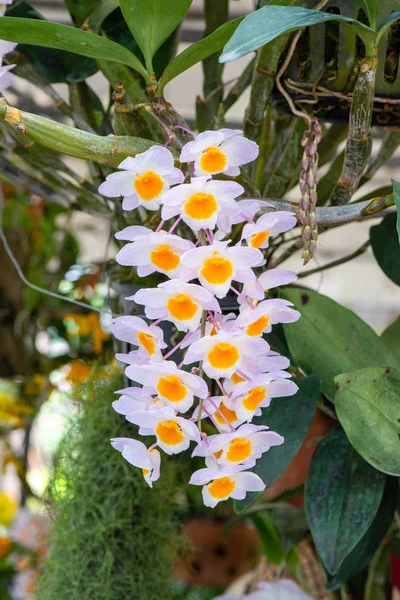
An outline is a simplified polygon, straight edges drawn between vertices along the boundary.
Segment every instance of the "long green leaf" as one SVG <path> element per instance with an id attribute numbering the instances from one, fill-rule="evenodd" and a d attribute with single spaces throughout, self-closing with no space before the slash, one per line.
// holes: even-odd
<path id="1" fill-rule="evenodd" d="M 220 51 L 232 35 L 243 19 L 238 18 L 224 24 L 214 32 L 208 36 L 190 46 L 173 59 L 168 65 L 162 75 L 159 85 L 159 92 L 162 96 L 166 84 L 176 77 L 196 64 L 216 52 Z"/>
<path id="2" fill-rule="evenodd" d="M 393 190 L 394 200 L 397 211 L 397 230 L 399 242 L 400 244 L 400 183 L 399 183 L 392 179 Z"/>
<path id="3" fill-rule="evenodd" d="M 383 271 L 394 283 L 400 286 L 400 248 L 398 232 L 396 225 L 398 226 L 398 215 L 391 213 L 386 216 L 378 225 L 371 227 L 370 232 L 370 239 L 375 258 Z"/>
<path id="4" fill-rule="evenodd" d="M 273 399 L 270 407 L 263 410 L 262 416 L 255 418 L 254 423 L 258 425 L 268 425 L 270 429 L 277 432 L 285 438 L 285 442 L 280 446 L 273 447 L 258 461 L 254 470 L 261 478 L 268 487 L 278 479 L 289 465 L 297 453 L 307 433 L 314 415 L 321 388 L 321 380 L 317 375 L 294 379 L 299 388 L 298 392 L 293 396 Z M 241 512 L 254 500 L 257 494 L 248 494 L 245 500 L 235 502 L 235 512 Z"/>
<path id="5" fill-rule="evenodd" d="M 294 31 L 305 27 L 332 20 L 347 24 L 354 27 L 358 35 L 364 40 L 370 41 L 374 39 L 375 31 L 353 19 L 339 15 L 312 10 L 300 7 L 268 6 L 264 7 L 252 13 L 245 18 L 225 47 L 219 62 L 231 62 L 257 49 L 271 41 L 280 35 Z"/>
<path id="6" fill-rule="evenodd" d="M 271 518 L 268 514 L 253 514 L 251 518 L 261 539 L 263 551 L 269 563 L 276 565 L 281 565 L 285 557 L 285 551 L 281 540 L 278 533 L 275 528 Z"/>
<path id="7" fill-rule="evenodd" d="M 308 522 L 319 553 L 329 573 L 336 574 L 345 559 L 367 531 L 374 519 L 381 501 L 386 479 L 385 475 L 374 469 L 354 451 L 345 434 L 340 428 L 335 428 L 319 444 L 312 460 L 305 487 L 305 505 Z"/>
<path id="8" fill-rule="evenodd" d="M 400 476 L 400 411 L 399 407 L 400 387 L 400 372 L 390 368 L 374 367 L 359 370 L 351 373 L 343 374 L 335 378 L 337 389 L 335 404 L 338 417 L 350 441 L 356 450 L 375 468 L 388 474 Z"/>
<path id="9" fill-rule="evenodd" d="M 400 317 L 399 317 L 385 329 L 381 335 L 381 338 L 385 343 L 391 350 L 394 355 L 398 358 L 398 364 L 400 364 Z"/>
<path id="10" fill-rule="evenodd" d="M 344 372 L 348 372 L 368 366 L 395 366 L 397 361 L 385 344 L 369 326 L 354 313 L 331 299 L 314 291 L 303 289 L 288 288 L 281 291 L 281 296 L 293 302 L 296 309 L 300 311 L 302 316 L 297 322 L 284 327 L 287 342 L 294 359 L 307 374 L 318 373 L 323 379 L 323 390 L 332 401 L 335 395 L 334 377 Z"/>
<path id="11" fill-rule="evenodd" d="M 369 24 L 374 30 L 376 27 L 376 20 L 380 5 L 380 0 L 358 0 L 359 5 L 363 8 L 368 18 Z"/>
<path id="12" fill-rule="evenodd" d="M 191 4 L 192 0 L 118 0 L 125 19 L 131 31 L 145 58 L 147 69 L 152 73 L 152 58 L 157 50 L 170 35 L 183 19 Z"/>
<path id="13" fill-rule="evenodd" d="M 97 35 L 72 27 L 50 22 L 22 18 L 2 17 L 0 21 L 0 39 L 10 41 L 63 50 L 87 57 L 118 62 L 129 66 L 140 73 L 146 80 L 150 81 L 149 75 L 139 60 L 128 50 L 122 46 L 112 41 Z"/>
<path id="14" fill-rule="evenodd" d="M 353 577 L 362 571 L 371 561 L 393 521 L 397 501 L 398 489 L 397 478 L 387 476 L 384 491 L 380 505 L 376 515 L 369 529 L 342 563 L 336 575 L 328 581 L 327 589 L 334 590 L 343 586 Z"/>
<path id="15" fill-rule="evenodd" d="M 385 33 L 394 23 L 400 19 L 400 10 L 398 10 L 391 13 L 380 23 L 378 27 L 378 31 L 376 41 L 377 45 L 378 44 L 380 40 Z"/>

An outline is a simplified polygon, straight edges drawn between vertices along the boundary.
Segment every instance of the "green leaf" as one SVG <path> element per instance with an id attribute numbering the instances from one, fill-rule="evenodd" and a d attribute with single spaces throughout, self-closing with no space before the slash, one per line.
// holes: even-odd
<path id="1" fill-rule="evenodd" d="M 334 377 L 342 373 L 369 366 L 381 365 L 386 367 L 396 365 L 396 360 L 390 350 L 371 328 L 367 324 L 351 311 L 327 297 L 311 290 L 296 288 L 287 288 L 282 290 L 280 295 L 293 303 L 295 308 L 301 312 L 301 318 L 295 323 L 289 324 L 284 326 L 286 338 L 289 348 L 296 362 L 307 374 L 318 373 L 323 379 L 323 391 L 333 401 L 335 394 Z"/>
<path id="2" fill-rule="evenodd" d="M 399 242 L 400 244 L 400 183 L 399 183 L 392 179 L 393 190 L 394 200 L 397 212 L 397 230 Z"/>
<path id="3" fill-rule="evenodd" d="M 400 19 L 400 10 L 399 10 L 391 12 L 387 17 L 381 21 L 381 22 L 378 27 L 377 31 L 376 44 L 378 45 L 380 40 L 384 34 L 396 21 Z"/>
<path id="4" fill-rule="evenodd" d="M 145 58 L 147 68 L 152 74 L 152 58 L 157 50 L 181 22 L 190 7 L 192 0 L 118 0 L 125 19 L 131 31 Z"/>
<path id="5" fill-rule="evenodd" d="M 291 32 L 301 28 L 332 20 L 348 24 L 354 27 L 358 35 L 364 40 L 372 40 L 376 34 L 373 30 L 353 19 L 336 14 L 317 11 L 299 7 L 269 6 L 264 7 L 252 13 L 245 18 L 225 47 L 219 62 L 231 62 L 263 46 L 282 34 Z"/>
<path id="6" fill-rule="evenodd" d="M 59 49 L 72 52 L 76 54 L 92 58 L 118 62 L 128 65 L 141 74 L 146 80 L 150 81 L 148 74 L 138 59 L 128 50 L 119 44 L 100 36 L 76 28 L 55 23 L 31 19 L 7 17 L 1 17 L 0 22 L 0 39 L 39 46 Z"/>
<path id="7" fill-rule="evenodd" d="M 269 563 L 276 565 L 280 565 L 283 561 L 285 557 L 285 551 L 279 536 L 275 528 L 271 518 L 268 514 L 253 514 L 251 518 L 261 539 L 263 551 Z"/>
<path id="8" fill-rule="evenodd" d="M 375 468 L 388 474 L 400 476 L 400 372 L 389 368 L 376 367 L 361 369 L 351 373 L 343 374 L 335 378 L 337 389 L 335 404 L 338 417 L 350 441 L 356 450 Z"/>
<path id="9" fill-rule="evenodd" d="M 190 46 L 173 59 L 168 65 L 163 73 L 159 83 L 159 94 L 162 95 L 166 84 L 179 75 L 193 66 L 216 52 L 220 51 L 232 35 L 242 20 L 242 18 L 237 18 L 222 25 L 218 29 L 208 36 Z"/>
<path id="10" fill-rule="evenodd" d="M 394 283 L 400 286 L 400 247 L 397 229 L 397 222 L 398 216 L 394 213 L 390 213 L 377 225 L 370 228 L 370 238 L 373 251 L 376 260 L 383 271 Z"/>
<path id="11" fill-rule="evenodd" d="M 97 33 L 105 19 L 115 10 L 120 6 L 118 0 L 102 0 L 101 2 L 97 2 L 94 7 L 92 11 L 87 15 L 85 24 L 92 32 Z"/>
<path id="12" fill-rule="evenodd" d="M 305 503 L 307 518 L 316 546 L 328 572 L 332 574 L 336 574 L 344 560 L 354 548 L 371 525 L 378 510 L 383 494 L 386 476 L 373 468 L 354 451 L 345 434 L 340 428 L 335 428 L 320 442 L 312 459 L 305 489 Z"/>
<path id="13" fill-rule="evenodd" d="M 379 9 L 380 5 L 380 0 L 358 0 L 359 4 L 366 14 L 367 15 L 370 27 L 374 29 L 376 28 L 376 22 Z"/>
<path id="14" fill-rule="evenodd" d="M 381 338 L 385 343 L 391 350 L 394 356 L 397 357 L 398 363 L 400 365 L 400 317 L 398 317 L 391 325 L 387 327 L 381 335 Z"/>
<path id="15" fill-rule="evenodd" d="M 83 81 L 97 72 L 98 68 L 95 61 L 90 58 L 84 57 L 77 61 L 75 54 L 66 51 L 32 46 L 24 44 L 18 44 L 18 46 L 10 58 L 17 63 L 16 75 L 18 73 L 18 67 L 22 64 L 21 56 L 25 58 L 33 67 L 38 72 L 50 83 L 68 82 L 66 83 Z M 27 18 L 39 20 L 43 20 L 42 16 L 29 4 L 24 1 L 16 3 L 9 8 L 6 15 L 10 17 Z M 23 72 L 20 77 L 24 78 Z M 39 81 L 35 84 L 40 86 Z"/>
<path id="16" fill-rule="evenodd" d="M 66 6 L 73 19 L 74 22 L 79 28 L 88 16 L 99 4 L 103 4 L 103 2 L 96 0 L 64 0 Z"/>
<path id="17" fill-rule="evenodd" d="M 273 447 L 259 459 L 253 471 L 259 475 L 267 487 L 276 481 L 289 465 L 296 455 L 307 433 L 314 415 L 321 388 L 321 379 L 314 375 L 306 378 L 294 378 L 294 382 L 298 385 L 299 389 L 296 395 L 288 397 L 274 398 L 268 408 L 263 410 L 262 416 L 255 418 L 253 422 L 258 425 L 268 425 L 272 431 L 276 431 L 285 438 L 285 442 L 280 446 Z M 235 512 L 241 512 L 256 498 L 258 494 L 248 494 L 245 500 L 235 502 Z"/>
<path id="18" fill-rule="evenodd" d="M 398 487 L 397 479 L 392 477 L 387 477 L 381 503 L 374 519 L 368 530 L 343 562 L 340 567 L 336 575 L 328 581 L 327 589 L 332 590 L 340 588 L 348 581 L 363 570 L 371 561 L 392 523 L 397 503 Z"/>

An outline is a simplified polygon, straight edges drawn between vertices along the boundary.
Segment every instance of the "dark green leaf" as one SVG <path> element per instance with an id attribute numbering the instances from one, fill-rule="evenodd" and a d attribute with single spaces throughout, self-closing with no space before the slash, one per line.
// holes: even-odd
<path id="1" fill-rule="evenodd" d="M 95 6 L 91 12 L 87 16 L 85 25 L 94 33 L 98 33 L 101 26 L 107 17 L 120 6 L 118 0 L 102 0 L 101 2 L 97 2 Z"/>
<path id="2" fill-rule="evenodd" d="M 383 333 L 381 334 L 381 338 L 385 343 L 391 350 L 394 356 L 396 356 L 399 364 L 400 364 L 400 317 L 398 317 L 391 325 L 387 327 Z"/>
<path id="3" fill-rule="evenodd" d="M 337 389 L 335 400 L 335 404 L 338 417 L 350 441 L 356 450 L 371 464 L 377 469 L 386 473 L 400 476 L 400 372 L 390 368 L 375 367 L 362 369 L 351 373 L 343 374 L 335 378 Z"/>
<path id="4" fill-rule="evenodd" d="M 0 39 L 39 46 L 71 51 L 75 54 L 93 58 L 118 62 L 128 65 L 140 73 L 149 81 L 147 73 L 140 61 L 128 50 L 119 44 L 100 36 L 76 28 L 55 23 L 31 19 L 7 17 L 2 17 L 0 21 Z"/>
<path id="5" fill-rule="evenodd" d="M 285 551 L 281 541 L 271 519 L 268 514 L 253 514 L 251 518 L 261 539 L 263 551 L 269 563 L 276 565 L 280 565 L 283 561 L 285 557 Z"/>
<path id="6" fill-rule="evenodd" d="M 354 451 L 345 434 L 339 427 L 331 431 L 319 444 L 312 460 L 305 488 L 305 502 L 307 518 L 317 549 L 329 573 L 335 574 L 344 560 L 354 548 L 371 525 L 376 515 L 382 498 L 386 477 L 372 467 Z"/>
<path id="7" fill-rule="evenodd" d="M 301 7 L 266 6 L 252 13 L 245 18 L 225 47 L 219 62 L 231 62 L 263 46 L 280 35 L 305 27 L 324 22 L 333 20 L 348 24 L 354 27 L 358 35 L 363 39 L 373 39 L 375 32 L 368 27 L 350 18 L 335 14 L 306 9 Z"/>
<path id="8" fill-rule="evenodd" d="M 286 288 L 281 292 L 281 296 L 291 301 L 296 309 L 300 311 L 302 316 L 297 322 L 284 326 L 286 338 L 289 348 L 295 360 L 307 374 L 318 373 L 323 379 L 323 389 L 327 396 L 333 401 L 335 394 L 334 376 L 364 367 L 377 365 L 388 366 L 395 366 L 397 361 L 385 344 L 369 326 L 351 311 L 325 296 L 307 289 Z"/>
<path id="9" fill-rule="evenodd" d="M 371 227 L 370 232 L 370 239 L 375 258 L 383 271 L 394 283 L 400 286 L 400 247 L 398 234 L 396 226 L 397 224 L 397 216 L 394 212 L 386 216 L 378 225 Z"/>
<path id="10" fill-rule="evenodd" d="M 397 223 L 396 223 L 399 242 L 400 244 L 400 183 L 399 183 L 392 179 L 393 191 L 394 200 L 397 212 Z"/>
<path id="11" fill-rule="evenodd" d="M 382 20 L 378 27 L 378 31 L 376 43 L 378 44 L 380 40 L 384 34 L 396 21 L 400 19 L 400 9 L 389 14 L 386 18 Z"/>
<path id="12" fill-rule="evenodd" d="M 162 95 L 166 84 L 179 75 L 193 66 L 216 52 L 220 51 L 229 39 L 242 20 L 242 17 L 228 22 L 223 25 L 210 35 L 191 45 L 177 56 L 169 63 L 161 77 L 159 85 L 159 93 Z"/>
<path id="13" fill-rule="evenodd" d="M 314 375 L 309 377 L 293 379 L 300 389 L 295 396 L 272 399 L 271 406 L 263 410 L 262 416 L 255 418 L 253 422 L 258 425 L 266 425 L 284 437 L 286 441 L 280 446 L 273 447 L 258 460 L 254 470 L 263 480 L 267 487 L 274 483 L 286 469 L 296 455 L 307 433 L 314 415 L 321 388 L 321 379 Z M 244 501 L 235 501 L 235 508 L 237 512 L 241 512 L 253 501 L 257 494 L 249 494 Z"/>
<path id="14" fill-rule="evenodd" d="M 338 573 L 328 582 L 327 588 L 332 590 L 341 587 L 348 581 L 363 570 L 370 562 L 392 523 L 397 502 L 398 488 L 397 478 L 387 477 L 381 503 L 374 519 L 368 530 L 340 566 Z"/>
<path id="15" fill-rule="evenodd" d="M 75 24 L 80 27 L 85 20 L 96 7 L 97 6 L 104 3 L 100 0 L 64 0 L 66 6 L 72 17 Z"/>
<path id="16" fill-rule="evenodd" d="M 17 55 L 22 55 L 34 68 L 38 72 L 50 83 L 68 82 L 78 82 L 83 81 L 92 75 L 97 72 L 98 68 L 95 61 L 91 58 L 83 57 L 77 62 L 76 55 L 65 51 L 32 46 L 24 44 L 19 44 L 15 51 L 17 54 L 16 58 L 11 55 L 12 60 L 20 66 L 21 60 Z M 11 6 L 7 12 L 7 16 L 21 18 L 42 19 L 41 15 L 31 6 L 26 1 L 20 1 Z M 18 66 L 15 72 L 18 74 Z"/>
<path id="17" fill-rule="evenodd" d="M 131 31 L 145 58 L 147 69 L 152 72 L 152 59 L 155 53 L 181 22 L 189 8 L 192 0 L 118 0 L 125 19 Z"/>

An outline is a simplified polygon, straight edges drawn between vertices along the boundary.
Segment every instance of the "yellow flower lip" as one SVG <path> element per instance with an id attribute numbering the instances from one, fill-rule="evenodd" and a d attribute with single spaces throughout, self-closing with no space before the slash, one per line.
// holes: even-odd
<path id="1" fill-rule="evenodd" d="M 153 355 L 155 353 L 156 347 L 155 341 L 153 336 L 149 334 L 142 331 L 141 331 L 137 333 L 137 337 L 138 341 L 143 348 L 147 351 L 149 355 Z"/>
<path id="2" fill-rule="evenodd" d="M 200 159 L 200 165 L 204 172 L 209 173 L 217 173 L 223 171 L 227 166 L 228 161 L 225 153 L 221 151 L 219 147 L 210 147 L 205 150 Z"/>
<path id="3" fill-rule="evenodd" d="M 215 213 L 218 208 L 218 205 L 214 195 L 204 192 L 198 192 L 189 197 L 189 198 L 185 203 L 183 207 L 186 214 L 194 219 L 199 220 L 204 220 L 210 218 Z"/>
<path id="4" fill-rule="evenodd" d="M 171 420 L 161 421 L 157 426 L 155 430 L 156 433 L 161 442 L 165 443 L 166 445 L 175 446 L 179 444 L 184 440 L 184 436 L 179 426 L 175 421 Z"/>
<path id="5" fill-rule="evenodd" d="M 162 178 L 158 174 L 153 171 L 147 171 L 142 174 L 136 177 L 134 181 L 134 188 L 137 193 L 142 200 L 149 201 L 153 200 L 158 197 L 161 193 L 164 187 L 164 183 Z"/>
<path id="6" fill-rule="evenodd" d="M 157 384 L 157 390 L 160 395 L 165 398 L 171 402 L 181 402 L 186 396 L 186 388 L 177 375 L 170 375 L 165 377 L 160 378 Z"/>
<path id="7" fill-rule="evenodd" d="M 233 345 L 226 342 L 220 342 L 215 345 L 208 353 L 208 360 L 211 366 L 218 369 L 229 369 L 235 365 L 240 358 L 240 354 L 237 348 Z"/>
<path id="8" fill-rule="evenodd" d="M 235 481 L 231 478 L 226 476 L 215 480 L 210 483 L 208 487 L 208 490 L 211 496 L 215 499 L 220 499 L 227 498 L 234 491 L 235 487 Z"/>
<path id="9" fill-rule="evenodd" d="M 198 306 L 189 295 L 183 293 L 172 297 L 168 300 L 167 304 L 167 308 L 171 316 L 176 319 L 184 321 L 191 320 L 196 314 L 198 310 Z"/>
<path id="10" fill-rule="evenodd" d="M 168 244 L 162 244 L 153 250 L 150 254 L 150 261 L 157 267 L 166 271 L 171 271 L 177 268 L 180 263 L 180 259 L 179 255 L 172 250 Z"/>
<path id="11" fill-rule="evenodd" d="M 262 334 L 265 328 L 269 325 L 270 321 L 270 317 L 268 316 L 263 315 L 258 319 L 249 325 L 248 325 L 246 329 L 246 333 L 247 335 L 252 337 L 257 336 Z"/>
<path id="12" fill-rule="evenodd" d="M 233 277 L 233 266 L 231 261 L 223 257 L 217 255 L 206 259 L 200 272 L 201 276 L 210 284 L 222 284 Z"/>
<path id="13" fill-rule="evenodd" d="M 249 439 L 243 438 L 235 438 L 231 442 L 227 451 L 226 456 L 227 460 L 233 463 L 239 463 L 245 460 L 251 456 L 252 452 L 252 445 Z"/>
<path id="14" fill-rule="evenodd" d="M 260 248 L 263 243 L 268 239 L 270 232 L 269 230 L 265 230 L 259 232 L 252 235 L 250 239 L 250 246 L 256 248 Z"/>
<path id="15" fill-rule="evenodd" d="M 243 407 L 247 410 L 254 412 L 266 397 L 266 392 L 265 388 L 261 386 L 257 386 L 251 390 L 247 395 L 242 402 Z"/>

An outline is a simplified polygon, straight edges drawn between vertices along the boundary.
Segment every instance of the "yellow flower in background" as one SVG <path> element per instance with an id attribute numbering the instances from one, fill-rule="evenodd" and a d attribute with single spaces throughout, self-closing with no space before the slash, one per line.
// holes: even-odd
<path id="1" fill-rule="evenodd" d="M 11 546 L 12 545 L 10 539 L 7 537 L 1 537 L 0 535 L 0 559 L 5 557 L 10 552 Z"/>
<path id="2" fill-rule="evenodd" d="M 93 347 L 95 354 L 101 354 L 103 347 L 103 342 L 109 339 L 110 335 L 102 330 L 100 323 L 99 315 L 96 312 L 84 315 L 78 314 L 69 314 L 65 315 L 66 320 L 72 321 L 73 326 L 67 332 L 69 336 L 78 335 L 83 337 L 91 335 L 93 339 Z"/>
<path id="3" fill-rule="evenodd" d="M 0 493 L 0 525 L 7 526 L 13 521 L 17 508 L 17 502 L 12 498 L 5 493 Z"/>
<path id="4" fill-rule="evenodd" d="M 89 376 L 91 372 L 92 367 L 81 360 L 74 360 L 68 364 L 69 370 L 68 374 L 66 376 L 67 381 L 74 383 L 82 382 L 86 380 Z"/>

